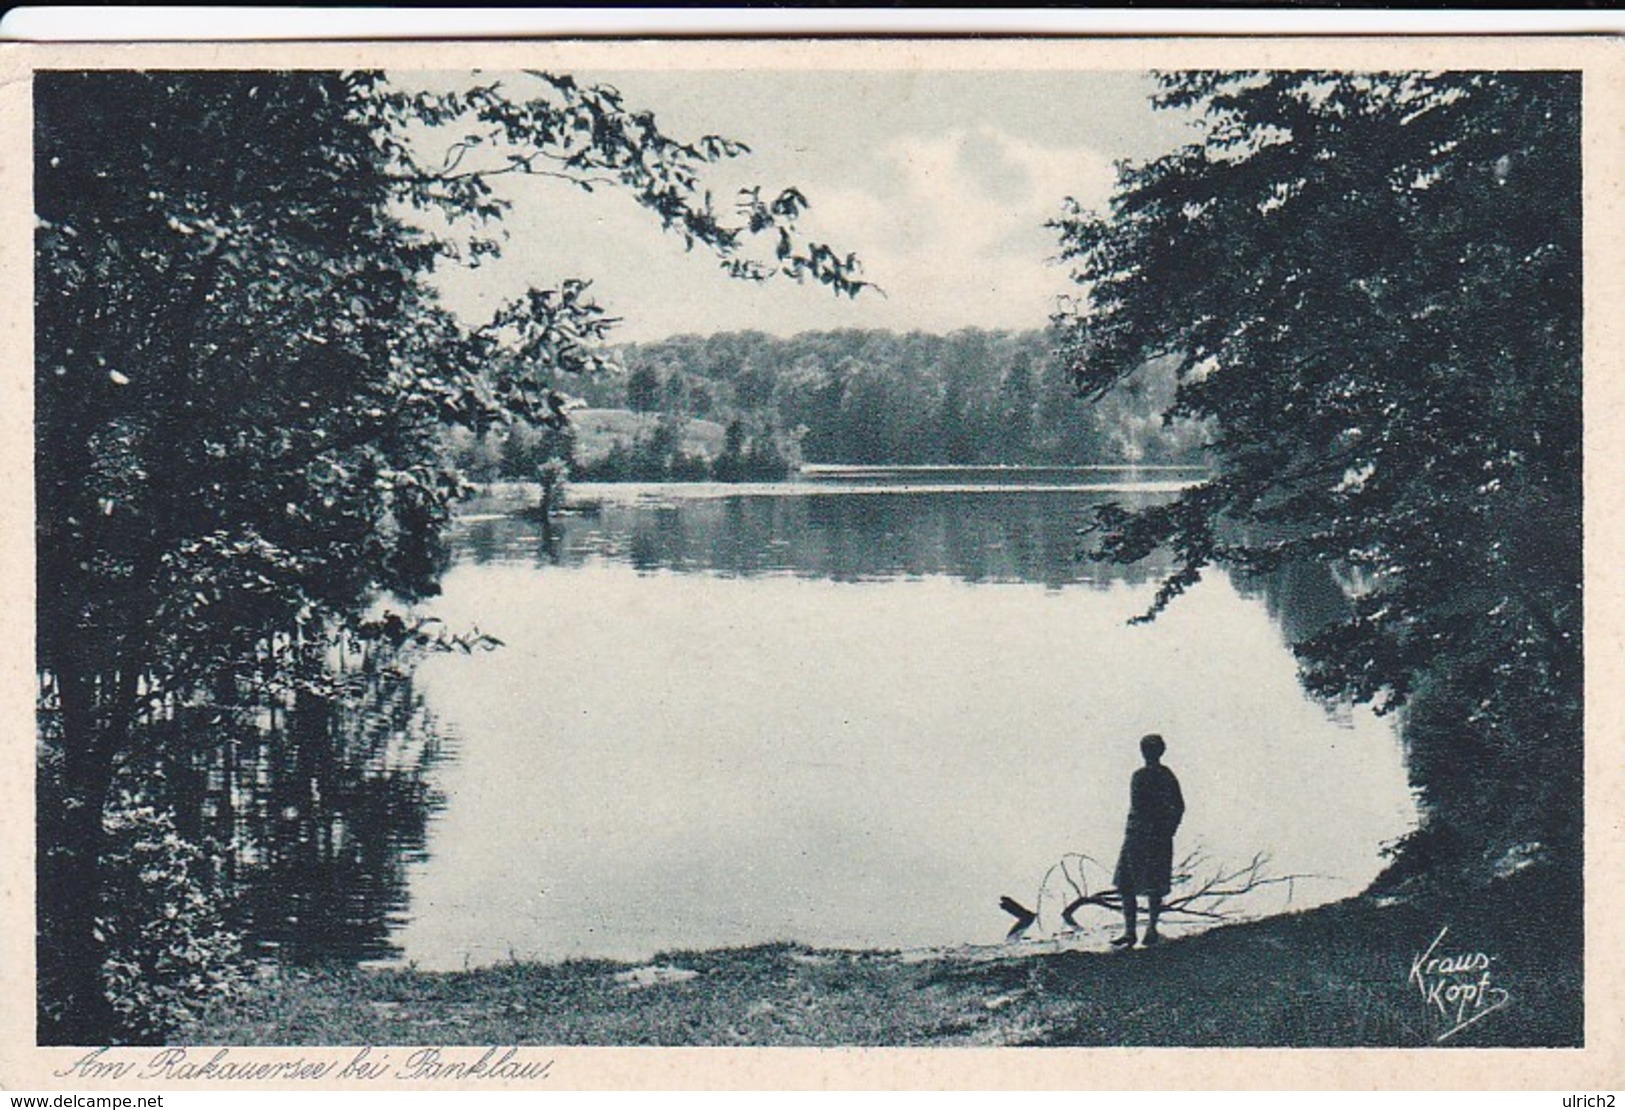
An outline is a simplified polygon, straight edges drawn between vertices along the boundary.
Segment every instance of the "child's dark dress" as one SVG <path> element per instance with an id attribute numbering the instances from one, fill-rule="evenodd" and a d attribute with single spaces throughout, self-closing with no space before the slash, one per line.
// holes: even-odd
<path id="1" fill-rule="evenodd" d="M 1135 770 L 1131 782 L 1131 801 L 1122 848 L 1114 873 L 1114 884 L 1121 893 L 1161 897 L 1169 892 L 1171 881 L 1173 837 L 1185 810 L 1179 782 L 1172 771 L 1160 764 L 1151 764 Z"/>

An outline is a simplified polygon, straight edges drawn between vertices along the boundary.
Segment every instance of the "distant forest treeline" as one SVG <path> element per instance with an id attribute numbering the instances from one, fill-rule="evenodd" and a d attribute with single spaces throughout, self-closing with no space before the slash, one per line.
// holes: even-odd
<path id="1" fill-rule="evenodd" d="M 1052 336 L 1044 331 L 990 331 L 971 328 L 945 335 L 869 330 L 812 331 L 786 339 L 754 331 L 682 336 L 619 347 L 615 353 L 625 373 L 562 379 L 559 388 L 584 401 L 593 415 L 620 410 L 660 416 L 658 420 L 612 422 L 615 427 L 641 429 L 615 438 L 600 419 L 578 419 L 575 432 L 501 428 L 478 441 L 466 433 L 456 442 L 460 460 L 474 478 L 527 478 L 548 457 L 565 458 L 577 478 L 592 480 L 680 478 L 757 479 L 779 477 L 799 463 L 916 464 L 1086 464 L 1201 462 L 1204 430 L 1196 424 L 1162 424 L 1174 386 L 1172 371 L 1160 363 L 1149 364 L 1096 403 L 1077 398 L 1066 369 L 1051 353 Z M 694 431 L 726 428 L 725 436 L 684 434 L 690 424 Z"/>

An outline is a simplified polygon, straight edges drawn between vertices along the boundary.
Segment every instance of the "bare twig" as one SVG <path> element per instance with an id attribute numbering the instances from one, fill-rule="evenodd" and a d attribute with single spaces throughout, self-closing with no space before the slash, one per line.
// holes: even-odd
<path id="1" fill-rule="evenodd" d="M 1243 865 L 1234 869 L 1212 868 L 1205 878 L 1197 879 L 1196 874 L 1209 871 L 1204 855 L 1197 849 L 1182 859 L 1174 870 L 1170 894 L 1162 903 L 1161 915 L 1215 923 L 1239 918 L 1240 914 L 1230 903 L 1243 896 L 1269 886 L 1287 885 L 1289 903 L 1295 892 L 1295 881 L 1302 875 L 1268 875 L 1269 857 L 1260 851 Z M 1068 853 L 1045 873 L 1039 889 L 1036 910 L 1030 910 L 1006 895 L 1000 905 L 1018 919 L 1008 935 L 1013 938 L 1023 934 L 1041 917 L 1046 894 L 1058 872 L 1072 896 L 1060 913 L 1068 930 L 1081 929 L 1075 914 L 1091 905 L 1119 914 L 1125 905 L 1122 892 L 1112 887 L 1090 892 L 1081 866 L 1088 863 L 1104 871 L 1099 861 L 1080 853 Z"/>

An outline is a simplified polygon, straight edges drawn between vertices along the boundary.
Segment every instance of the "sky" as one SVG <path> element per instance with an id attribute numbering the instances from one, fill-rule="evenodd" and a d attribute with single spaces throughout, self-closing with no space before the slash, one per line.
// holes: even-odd
<path id="1" fill-rule="evenodd" d="M 720 168 L 714 179 L 719 208 L 741 184 L 762 184 L 767 195 L 794 184 L 812 204 L 799 223 L 807 237 L 859 255 L 865 276 L 884 291 L 840 299 L 823 287 L 776 280 L 760 286 L 727 277 L 705 251 L 690 252 L 625 194 L 610 189 L 587 194 L 558 181 L 499 178 L 514 207 L 504 222 L 509 237 L 502 260 L 443 279 L 446 301 L 473 321 L 530 285 L 550 287 L 567 277 L 591 278 L 597 299 L 622 322 L 612 339 L 629 342 L 750 328 L 787 336 L 804 330 L 867 327 L 947 332 L 966 327 L 1019 329 L 1043 326 L 1060 295 L 1073 289 L 1045 221 L 1058 216 L 1068 195 L 1099 209 L 1109 198 L 1116 161 L 1149 159 L 1195 137 L 1188 118 L 1150 108 L 1152 80 L 1144 74 L 1114 72 L 662 71 L 575 73 L 579 81 L 615 85 L 631 108 L 651 108 L 665 133 L 685 139 L 716 133 L 748 144 L 752 154 Z M 530 78 L 503 77 L 517 96 Z"/>

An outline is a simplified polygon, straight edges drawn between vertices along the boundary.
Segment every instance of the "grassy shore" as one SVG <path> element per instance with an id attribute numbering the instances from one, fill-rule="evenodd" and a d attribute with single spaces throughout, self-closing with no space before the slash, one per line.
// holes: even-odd
<path id="1" fill-rule="evenodd" d="M 1581 1044 L 1583 1030 L 1581 892 L 1578 879 L 1550 868 L 1531 868 L 1482 888 L 1384 905 L 1369 897 L 1257 922 L 1231 925 L 1128 954 L 1021 946 L 922 953 L 820 951 L 792 945 L 670 953 L 641 966 L 601 961 L 506 965 L 464 972 L 284 970 L 244 1000 L 220 1008 L 183 1033 L 192 1044 L 932 1045 L 1339 1046 L 1569 1046 Z M 1450 985 L 1483 982 L 1507 994 L 1504 1005 L 1438 1043 L 1437 1038 L 1476 1010 L 1427 1003 L 1411 965 L 1449 927 L 1433 956 L 1484 953 L 1488 967 L 1444 976 Z"/>

